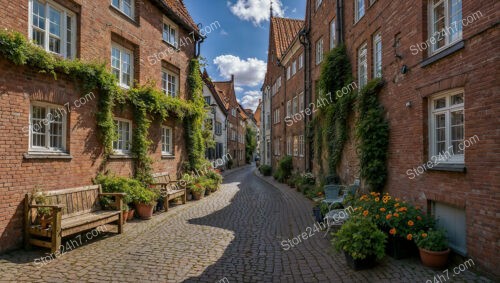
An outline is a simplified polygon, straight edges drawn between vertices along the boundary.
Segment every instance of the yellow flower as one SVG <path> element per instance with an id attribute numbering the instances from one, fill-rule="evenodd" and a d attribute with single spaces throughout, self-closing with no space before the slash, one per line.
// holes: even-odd
<path id="1" fill-rule="evenodd" d="M 408 239 L 406 240 L 412 240 L 412 234 L 408 234 L 406 238 Z"/>
<path id="2" fill-rule="evenodd" d="M 401 205 L 399 203 L 395 203 L 394 206 L 395 207 L 399 207 Z"/>
<path id="3" fill-rule="evenodd" d="M 395 198 L 395 201 L 399 202 L 401 200 L 399 198 Z"/>
<path id="4" fill-rule="evenodd" d="M 368 210 L 364 210 L 363 213 L 364 216 L 366 217 L 368 214 Z"/>
<path id="5" fill-rule="evenodd" d="M 389 201 L 388 200 L 384 198 L 383 201 L 385 204 Z"/>
<path id="6" fill-rule="evenodd" d="M 379 211 L 385 212 L 386 210 L 387 209 L 383 207 L 379 209 L 381 210 Z"/>
<path id="7" fill-rule="evenodd" d="M 379 200 L 379 197 L 376 197 L 375 200 L 377 202 L 379 202 L 380 198 Z"/>
<path id="8" fill-rule="evenodd" d="M 413 226 L 414 224 L 415 223 L 411 220 L 409 220 L 407 224 L 410 226 Z"/>
<path id="9" fill-rule="evenodd" d="M 395 235 L 396 234 L 396 230 L 397 229 L 394 228 L 390 229 L 389 233 L 392 235 Z"/>

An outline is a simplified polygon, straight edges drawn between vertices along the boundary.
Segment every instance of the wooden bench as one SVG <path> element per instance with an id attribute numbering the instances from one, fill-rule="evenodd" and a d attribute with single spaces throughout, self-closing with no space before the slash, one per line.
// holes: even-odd
<path id="1" fill-rule="evenodd" d="M 31 245 L 50 248 L 52 253 L 58 251 L 60 247 L 62 238 L 71 235 L 98 227 L 102 225 L 114 222 L 118 225 L 118 234 L 123 233 L 122 212 L 123 205 L 122 200 L 124 193 L 103 193 L 100 185 L 89 186 L 35 193 L 45 195 L 45 204 L 36 204 L 33 195 L 29 194 L 25 194 L 24 218 L 25 216 L 25 247 L 27 248 Z M 41 226 L 34 223 L 36 216 L 37 208 L 46 207 L 50 208 L 52 220 L 50 227 L 42 230 Z M 103 210 L 100 205 L 100 198 L 105 196 L 114 197 L 114 202 L 109 205 L 116 210 Z"/>
<path id="2" fill-rule="evenodd" d="M 164 199 L 164 203 L 165 211 L 168 211 L 169 205 L 169 201 L 177 198 L 182 196 L 182 203 L 185 204 L 187 195 L 186 188 L 181 186 L 175 177 L 171 177 L 168 172 L 162 172 L 160 173 L 153 174 L 154 183 L 150 185 L 154 188 L 159 189 L 161 195 Z"/>

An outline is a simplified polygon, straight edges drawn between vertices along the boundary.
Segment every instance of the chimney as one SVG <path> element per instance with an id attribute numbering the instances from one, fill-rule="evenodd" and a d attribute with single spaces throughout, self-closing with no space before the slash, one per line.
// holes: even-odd
<path id="1" fill-rule="evenodd" d="M 234 74 L 232 74 L 231 77 L 231 82 L 235 83 L 234 82 Z"/>

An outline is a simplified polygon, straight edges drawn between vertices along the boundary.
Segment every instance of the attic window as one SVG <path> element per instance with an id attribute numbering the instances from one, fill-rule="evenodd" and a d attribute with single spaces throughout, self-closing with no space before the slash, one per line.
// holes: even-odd
<path id="1" fill-rule="evenodd" d="M 114 7 L 125 14 L 126 15 L 131 18 L 134 18 L 134 0 L 112 0 L 111 3 L 113 7 Z"/>

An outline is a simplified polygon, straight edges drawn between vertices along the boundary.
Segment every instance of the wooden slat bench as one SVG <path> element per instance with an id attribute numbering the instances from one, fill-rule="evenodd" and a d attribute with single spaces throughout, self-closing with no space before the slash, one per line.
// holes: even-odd
<path id="1" fill-rule="evenodd" d="M 43 192 L 47 204 L 35 204 L 33 195 L 25 194 L 25 206 L 24 210 L 25 216 L 25 247 L 27 248 L 32 245 L 50 248 L 52 253 L 56 252 L 60 247 L 62 238 L 71 235 L 95 228 L 108 223 L 117 223 L 119 235 L 123 232 L 122 215 L 122 209 L 123 205 L 122 200 L 124 193 L 102 193 L 101 185 L 93 185 L 89 186 Z M 51 226 L 45 229 L 41 229 L 41 226 L 32 223 L 36 216 L 36 209 L 42 207 L 46 207 L 50 208 L 52 217 Z M 100 205 L 100 198 L 105 196 L 114 197 L 114 202 L 109 205 L 116 210 L 103 210 Z"/>
<path id="2" fill-rule="evenodd" d="M 179 197 L 183 198 L 182 199 L 182 203 L 185 204 L 187 195 L 186 194 L 186 188 L 181 186 L 177 180 L 177 178 L 171 177 L 168 172 L 162 172 L 160 173 L 153 174 L 154 182 L 151 186 L 160 190 L 161 195 L 164 197 L 164 203 L 165 211 L 168 211 L 169 205 L 169 201 Z"/>

